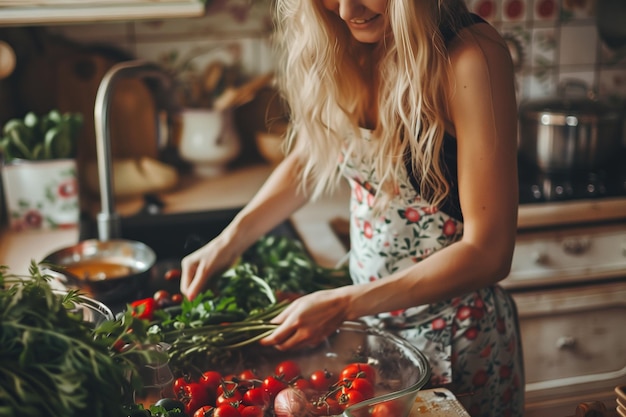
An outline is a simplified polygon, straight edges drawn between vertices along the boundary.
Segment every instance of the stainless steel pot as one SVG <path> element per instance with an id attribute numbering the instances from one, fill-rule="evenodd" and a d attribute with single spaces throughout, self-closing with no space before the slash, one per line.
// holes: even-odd
<path id="1" fill-rule="evenodd" d="M 558 97 L 529 101 L 520 105 L 520 125 L 519 152 L 528 162 L 533 164 L 544 173 L 555 173 L 592 172 L 605 164 L 621 150 L 624 127 L 622 111 L 590 97 L 586 84 L 576 81 L 568 81 L 560 86 Z"/>

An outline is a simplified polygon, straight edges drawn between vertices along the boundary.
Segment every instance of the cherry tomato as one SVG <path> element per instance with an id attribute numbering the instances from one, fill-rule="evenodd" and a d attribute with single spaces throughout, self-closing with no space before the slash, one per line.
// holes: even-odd
<path id="1" fill-rule="evenodd" d="M 244 369 L 238 376 L 239 379 L 243 381 L 248 381 L 259 380 L 259 378 L 256 374 L 252 369 Z"/>
<path id="2" fill-rule="evenodd" d="M 264 411 L 262 407 L 257 405 L 249 405 L 247 406 L 246 406 L 240 411 L 241 417 L 263 417 L 264 415 Z"/>
<path id="3" fill-rule="evenodd" d="M 382 403 L 376 404 L 372 409 L 371 413 L 371 417 L 396 417 L 402 414 L 399 406 L 392 402 L 388 401 Z"/>
<path id="4" fill-rule="evenodd" d="M 275 376 L 280 379 L 286 382 L 290 382 L 294 380 L 301 375 L 301 370 L 299 366 L 295 361 L 291 360 L 286 360 L 279 363 L 275 368 Z"/>
<path id="5" fill-rule="evenodd" d="M 204 405 L 208 405 L 210 401 L 209 395 L 205 388 L 200 384 L 196 382 L 192 382 L 182 388 L 182 392 L 177 394 L 179 400 L 185 404 L 185 413 L 192 416 L 197 409 Z"/>
<path id="6" fill-rule="evenodd" d="M 324 391 L 328 390 L 331 385 L 336 382 L 336 381 L 332 373 L 327 370 L 317 370 L 312 373 L 309 378 L 310 383 L 312 388 L 319 391 Z"/>
<path id="7" fill-rule="evenodd" d="M 269 404 L 270 400 L 269 395 L 263 387 L 252 388 L 247 390 L 243 395 L 243 399 L 242 400 L 245 405 L 255 405 L 259 406 L 264 407 Z"/>
<path id="8" fill-rule="evenodd" d="M 215 394 L 216 391 L 222 380 L 222 376 L 220 372 L 216 371 L 205 371 L 200 377 L 198 381 L 201 385 L 205 387 L 205 389 L 211 393 Z"/>
<path id="9" fill-rule="evenodd" d="M 375 393 L 375 389 L 370 380 L 363 378 L 357 378 L 347 382 L 342 391 L 346 392 L 351 391 L 358 391 L 365 399 L 369 399 L 374 397 Z"/>
<path id="10" fill-rule="evenodd" d="M 313 416 L 332 416 L 336 415 L 341 414 L 343 410 L 336 399 L 329 397 L 314 402 L 310 404 L 310 410 Z"/>
<path id="11" fill-rule="evenodd" d="M 169 281 L 171 280 L 180 279 L 182 274 L 180 269 L 171 269 L 167 271 L 166 271 L 164 275 L 164 278 Z"/>
<path id="12" fill-rule="evenodd" d="M 213 412 L 213 417 L 241 417 L 241 415 L 240 411 L 236 408 L 228 404 L 224 404 L 216 407 Z"/>
<path id="13" fill-rule="evenodd" d="M 376 372 L 375 368 L 368 364 L 364 363 L 352 363 L 343 368 L 340 374 L 340 380 L 348 379 L 363 378 L 369 379 L 372 384 L 375 384 L 376 380 Z"/>
<path id="14" fill-rule="evenodd" d="M 311 389 L 312 388 L 311 383 L 307 379 L 300 377 L 291 383 L 292 387 L 299 389 L 304 392 Z"/>
<path id="15" fill-rule="evenodd" d="M 265 391 L 268 395 L 272 402 L 276 396 L 280 391 L 288 386 L 285 382 L 273 376 L 269 376 L 263 380 L 262 386 Z"/>
<path id="16" fill-rule="evenodd" d="M 213 416 L 213 414 L 212 410 L 214 410 L 214 407 L 209 405 L 204 405 L 198 409 L 194 412 L 193 417 L 209 417 Z"/>
<path id="17" fill-rule="evenodd" d="M 185 377 L 180 377 L 175 379 L 173 383 L 173 389 L 175 394 L 178 395 L 178 393 L 182 392 L 182 388 L 187 385 L 191 382 L 188 378 L 189 377 L 183 376 Z"/>
<path id="18" fill-rule="evenodd" d="M 353 390 L 343 391 L 342 389 L 337 397 L 337 401 L 340 407 L 344 410 L 348 407 L 356 404 L 365 400 L 366 399 L 361 392 Z"/>
<path id="19" fill-rule="evenodd" d="M 242 401 L 243 397 L 242 393 L 237 389 L 236 385 L 235 388 L 231 390 L 229 389 L 226 390 L 216 398 L 215 402 L 217 406 L 224 404 L 232 405 L 234 403 L 238 403 Z"/>
<path id="20" fill-rule="evenodd" d="M 171 295 L 171 302 L 174 304 L 181 304 L 183 301 L 183 295 L 179 293 L 176 293 Z"/>

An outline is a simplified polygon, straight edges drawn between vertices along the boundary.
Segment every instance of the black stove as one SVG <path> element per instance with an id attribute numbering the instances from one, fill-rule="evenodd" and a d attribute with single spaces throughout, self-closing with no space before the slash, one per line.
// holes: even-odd
<path id="1" fill-rule="evenodd" d="M 519 190 L 520 204 L 604 198 L 626 196 L 626 150 L 615 155 L 606 165 L 596 169 L 588 171 L 573 170 L 568 172 L 544 172 L 532 162 L 519 155 L 518 160 Z"/>

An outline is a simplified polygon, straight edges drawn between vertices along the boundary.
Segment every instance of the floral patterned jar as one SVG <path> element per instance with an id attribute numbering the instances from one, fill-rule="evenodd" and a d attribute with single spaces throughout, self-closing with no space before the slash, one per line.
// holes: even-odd
<path id="1" fill-rule="evenodd" d="M 10 229 L 17 231 L 39 229 L 51 229 L 76 227 L 79 221 L 80 213 L 77 174 L 77 167 L 75 159 L 59 159 L 36 161 L 16 159 L 2 166 L 2 176 L 5 207 Z"/>

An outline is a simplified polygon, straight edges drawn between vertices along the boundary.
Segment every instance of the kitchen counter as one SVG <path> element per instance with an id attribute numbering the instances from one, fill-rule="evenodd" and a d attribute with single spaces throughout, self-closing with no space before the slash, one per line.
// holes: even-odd
<path id="1" fill-rule="evenodd" d="M 182 178 L 175 190 L 159 195 L 165 204 L 163 213 L 179 213 L 241 207 L 249 201 L 271 172 L 271 165 L 259 164 L 238 169 L 219 177 L 211 178 L 200 178 L 194 177 Z M 346 250 L 332 229 L 330 223 L 333 219 L 347 219 L 349 214 L 349 187 L 344 183 L 333 196 L 326 196 L 308 204 L 293 214 L 291 218 L 293 225 L 309 251 L 320 264 L 326 266 L 334 266 L 345 259 Z M 626 203 L 624 198 L 607 198 L 600 200 L 589 200 L 544 204 L 525 204 L 520 207 L 518 222 L 520 231 L 545 227 L 548 225 L 591 222 L 600 217 L 604 219 L 626 219 Z M 26 273 L 31 260 L 38 260 L 50 252 L 73 244 L 78 241 L 78 228 L 72 229 L 45 231 L 14 232 L 6 229 L 0 230 L 0 264 L 8 265 L 14 273 Z M 136 213 L 143 205 L 143 199 L 119 201 L 117 207 L 122 216 Z"/>
<path id="2" fill-rule="evenodd" d="M 270 174 L 272 169 L 270 165 L 261 164 L 241 168 L 213 178 L 182 177 L 176 189 L 159 195 L 164 204 L 163 213 L 168 214 L 236 208 L 245 205 L 253 196 Z M 344 248 L 332 232 L 328 220 L 337 217 L 346 217 L 348 208 L 348 190 L 344 186 L 336 196 L 323 198 L 304 207 L 292 216 L 292 222 L 296 230 L 320 264 L 333 265 L 337 263 L 337 254 L 345 253 Z M 75 244 L 79 238 L 79 227 L 53 230 L 13 231 L 5 227 L 0 230 L 0 265 L 7 265 L 13 273 L 23 274 L 28 272 L 28 268 L 32 260 L 38 261 L 53 251 Z M 143 198 L 116 201 L 117 211 L 123 216 L 133 215 L 143 207 Z M 100 209 L 89 207 L 96 213 Z"/>

